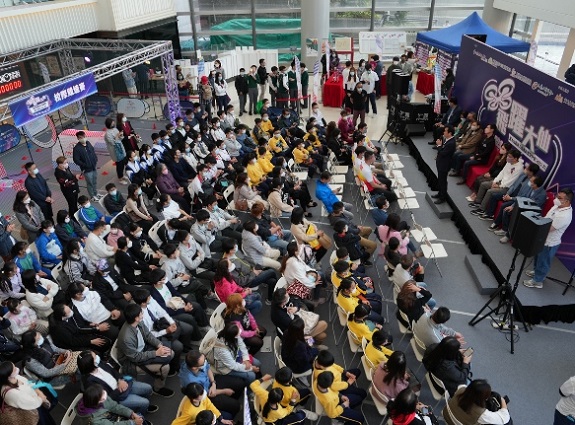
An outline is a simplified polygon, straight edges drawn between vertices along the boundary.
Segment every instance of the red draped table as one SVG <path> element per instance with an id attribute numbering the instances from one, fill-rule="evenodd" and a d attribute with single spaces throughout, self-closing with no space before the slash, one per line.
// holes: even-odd
<path id="1" fill-rule="evenodd" d="M 429 74 L 425 72 L 420 72 L 417 79 L 416 90 L 425 95 L 428 95 L 433 93 L 435 89 L 434 76 L 433 74 Z"/>
<path id="2" fill-rule="evenodd" d="M 343 99 L 345 94 L 344 92 L 342 78 L 341 76 L 337 76 L 335 80 L 333 76 L 330 76 L 325 82 L 323 88 L 323 105 L 326 106 L 337 107 L 341 107 Z"/>

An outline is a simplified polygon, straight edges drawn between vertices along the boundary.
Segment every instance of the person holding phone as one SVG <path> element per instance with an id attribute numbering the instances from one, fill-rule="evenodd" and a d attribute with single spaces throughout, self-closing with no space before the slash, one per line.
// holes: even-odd
<path id="1" fill-rule="evenodd" d="M 396 398 L 392 400 L 388 403 L 388 409 L 389 415 L 392 421 L 393 425 L 425 425 L 429 423 L 435 424 L 439 423 L 437 419 L 431 410 L 431 407 L 420 402 L 416 393 L 412 388 L 406 388 L 398 394 Z M 429 422 L 424 419 L 426 415 L 430 421 Z"/>
<path id="2" fill-rule="evenodd" d="M 461 345 L 459 340 L 452 336 L 447 336 L 439 343 L 431 344 L 426 350 L 424 354 L 423 361 L 426 370 L 442 381 L 444 385 L 452 398 L 460 385 L 466 385 L 470 383 L 471 373 L 471 363 L 474 349 L 470 347 L 464 350 L 461 349 Z"/>

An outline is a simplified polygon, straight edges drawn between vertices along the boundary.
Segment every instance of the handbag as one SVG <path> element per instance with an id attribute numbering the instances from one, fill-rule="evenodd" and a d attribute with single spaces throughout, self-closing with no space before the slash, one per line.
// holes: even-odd
<path id="1" fill-rule="evenodd" d="M 312 331 L 317 325 L 319 321 L 320 316 L 316 313 L 300 309 L 296 314 L 302 318 L 304 322 L 304 335 L 310 335 Z"/>
<path id="2" fill-rule="evenodd" d="M 23 241 L 27 241 L 29 237 L 28 231 L 23 227 L 21 227 L 20 230 L 20 236 Z"/>
<path id="3" fill-rule="evenodd" d="M 174 310 L 179 310 L 184 308 L 186 303 L 185 302 L 181 297 L 175 296 L 176 297 L 172 297 L 167 301 L 166 306 Z"/>
<path id="4" fill-rule="evenodd" d="M 294 281 L 287 287 L 286 292 L 290 295 L 296 296 L 302 299 L 309 299 L 311 295 L 311 289 L 305 286 L 303 283 L 296 279 L 294 279 Z"/>
<path id="5" fill-rule="evenodd" d="M 165 317 L 160 317 L 153 322 L 153 330 L 157 332 L 164 330 L 170 327 L 170 323 L 168 321 Z"/>
<path id="6" fill-rule="evenodd" d="M 235 204 L 235 208 L 240 211 L 247 211 L 248 209 L 248 203 L 246 199 L 238 199 L 236 203 Z"/>
<path id="7" fill-rule="evenodd" d="M 22 409 L 10 406 L 6 404 L 5 399 L 7 393 L 14 388 L 8 386 L 2 393 L 2 404 L 0 408 L 0 425 L 36 425 L 39 420 L 39 414 L 37 409 L 29 410 Z"/>
<path id="8" fill-rule="evenodd" d="M 316 250 L 320 248 L 321 246 L 319 239 L 313 239 L 309 241 L 308 242 L 308 243 L 312 249 Z M 309 224 L 308 228 L 306 230 L 306 235 L 310 236 L 312 235 L 316 235 L 317 233 L 317 229 L 314 224 Z"/>

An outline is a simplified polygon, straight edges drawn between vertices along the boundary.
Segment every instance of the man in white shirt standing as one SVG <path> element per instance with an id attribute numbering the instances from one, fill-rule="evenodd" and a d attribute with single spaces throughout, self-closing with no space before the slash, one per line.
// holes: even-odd
<path id="1" fill-rule="evenodd" d="M 560 246 L 562 236 L 571 223 L 572 219 L 572 210 L 573 190 L 566 188 L 559 191 L 554 200 L 554 205 L 548 212 L 545 217 L 553 220 L 542 251 L 534 257 L 534 269 L 525 273 L 532 278 L 522 282 L 526 287 L 533 288 L 542 288 L 544 279 L 549 271 L 552 260 Z"/>
<path id="2" fill-rule="evenodd" d="M 376 72 L 372 71 L 372 67 L 370 63 L 365 66 L 366 70 L 362 76 L 363 88 L 368 94 L 368 99 L 366 102 L 366 114 L 369 114 L 369 104 L 371 103 L 373 113 L 373 117 L 377 114 L 376 95 L 376 87 L 379 86 L 375 83 L 379 81 L 379 77 Z"/>

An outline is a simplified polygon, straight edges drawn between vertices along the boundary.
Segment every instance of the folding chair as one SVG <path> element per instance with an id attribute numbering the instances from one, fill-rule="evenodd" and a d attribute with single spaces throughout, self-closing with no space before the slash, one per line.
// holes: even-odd
<path id="1" fill-rule="evenodd" d="M 221 331 L 224 327 L 224 321 L 222 315 L 223 312 L 226 307 L 226 303 L 221 303 L 215 309 L 210 317 L 210 326 L 217 332 Z"/>
<path id="2" fill-rule="evenodd" d="M 350 364 L 350 368 L 352 366 L 355 358 L 357 354 L 363 352 L 362 346 L 358 336 L 355 333 L 348 329 L 347 332 L 347 337 L 350 350 L 353 354 Z M 342 346 L 342 356 L 344 360 L 344 364 L 345 366 L 345 361 L 346 355 L 345 357 Z"/>
<path id="3" fill-rule="evenodd" d="M 297 164 L 296 164 L 294 159 L 290 158 L 287 163 L 287 166 L 291 173 L 296 176 L 299 180 L 305 181 L 306 180 L 308 175 L 307 171 Z"/>
<path id="4" fill-rule="evenodd" d="M 400 320 L 397 320 L 400 332 L 402 333 L 402 337 L 399 342 L 400 345 L 406 336 L 408 336 L 412 335 L 412 332 L 410 328 L 405 326 Z M 403 320 L 404 320 L 408 323 L 409 323 L 409 319 L 408 319 L 407 315 L 400 310 L 398 309 L 399 314 Z"/>
<path id="5" fill-rule="evenodd" d="M 364 354 L 361 358 L 361 360 L 364 370 L 366 378 L 371 382 L 372 380 L 372 375 L 373 371 L 375 368 L 373 364 L 369 359 L 365 353 L 366 351 L 367 344 L 369 343 L 365 337 L 363 338 L 362 339 L 362 349 Z"/>
<path id="6" fill-rule="evenodd" d="M 75 409 L 80 400 L 83 398 L 83 394 L 79 393 L 73 400 L 67 410 L 63 417 L 61 423 L 60 421 L 60 425 L 72 425 L 76 417 L 77 413 Z"/>
<path id="7" fill-rule="evenodd" d="M 280 337 L 276 336 L 274 339 L 273 344 L 275 360 L 278 368 L 287 367 L 281 356 L 281 350 L 282 342 Z M 302 373 L 293 373 L 293 377 L 306 386 L 310 385 L 306 378 L 312 374 L 312 369 L 310 369 Z"/>
<path id="8" fill-rule="evenodd" d="M 281 288 L 287 287 L 287 281 L 284 276 L 283 276 L 278 279 L 274 288 L 274 291 Z"/>
<path id="9" fill-rule="evenodd" d="M 103 211 L 104 211 L 109 214 L 110 214 L 106 207 L 105 206 L 104 201 L 109 194 L 106 194 L 106 195 L 99 199 L 99 201 L 98 201 Z"/>
<path id="10" fill-rule="evenodd" d="M 338 317 L 340 325 L 342 326 L 342 330 L 339 336 L 339 337 L 336 338 L 336 333 L 335 328 L 333 325 L 332 328 L 336 345 L 338 345 L 342 338 L 344 334 L 347 327 L 347 320 L 348 316 L 346 312 L 338 305 L 337 306 L 336 310 L 337 314 L 338 315 L 333 318 Z"/>
<path id="11" fill-rule="evenodd" d="M 388 401 L 387 397 L 382 393 L 372 384 L 371 384 L 369 388 L 369 392 L 371 396 L 378 413 L 382 416 L 382 420 L 379 425 L 383 425 L 387 419 L 388 415 L 387 406 Z M 387 400 L 386 402 L 380 400 Z"/>
<path id="12" fill-rule="evenodd" d="M 52 278 L 53 278 L 55 282 L 57 282 L 60 287 L 60 273 L 62 272 L 63 266 L 63 262 L 60 262 L 60 263 L 53 267 L 51 271 Z"/>
<path id="13" fill-rule="evenodd" d="M 431 392 L 434 398 L 437 402 L 433 410 L 437 411 L 437 407 L 440 403 L 443 398 L 445 393 L 447 393 L 444 383 L 438 378 L 429 372 L 427 372 L 425 376 Z M 443 390 L 442 392 L 437 389 L 434 383 Z"/>
<path id="14" fill-rule="evenodd" d="M 254 397 L 253 400 L 253 406 L 256 413 L 258 417 L 257 420 L 258 425 L 263 425 L 266 423 L 265 422 L 262 416 L 261 417 L 262 407 L 258 401 L 258 397 Z M 273 383 L 273 381 L 275 380 L 271 379 L 267 381 L 263 381 L 260 383 L 261 387 L 267 390 L 270 388 Z"/>
<path id="15" fill-rule="evenodd" d="M 449 394 L 446 390 L 445 396 L 446 400 L 446 411 L 447 415 L 451 421 L 454 425 L 465 425 L 457 419 L 453 413 L 449 404 Z"/>
<path id="16" fill-rule="evenodd" d="M 79 210 L 75 212 L 73 216 L 74 216 L 75 220 L 79 223 L 82 229 L 83 230 L 88 233 L 90 232 L 90 231 L 86 225 L 80 218 L 80 212 Z"/>
<path id="17" fill-rule="evenodd" d="M 311 376 L 311 384 L 312 392 L 314 395 L 314 412 L 318 415 L 318 419 L 315 425 L 319 425 L 320 422 L 323 416 L 327 416 L 325 411 L 323 407 L 319 401 L 316 394 L 316 386 L 314 382 L 313 373 Z"/>
<path id="18" fill-rule="evenodd" d="M 149 229 L 148 235 L 157 246 L 161 246 L 163 242 L 162 241 L 158 235 L 159 228 L 164 225 L 167 221 L 168 220 L 162 220 L 157 222 Z"/>
<path id="19" fill-rule="evenodd" d="M 422 366 L 423 356 L 426 348 L 422 341 L 418 339 L 414 332 L 413 334 L 413 338 L 410 340 L 410 344 L 415 356 L 419 363 L 419 365 L 415 373 L 417 374 L 421 367 Z"/>
<path id="20" fill-rule="evenodd" d="M 120 212 L 115 216 L 111 219 L 110 224 L 110 225 L 115 223 L 119 217 L 121 217 L 123 215 L 127 215 L 126 210 L 125 212 L 125 208 L 124 210 Z"/>

